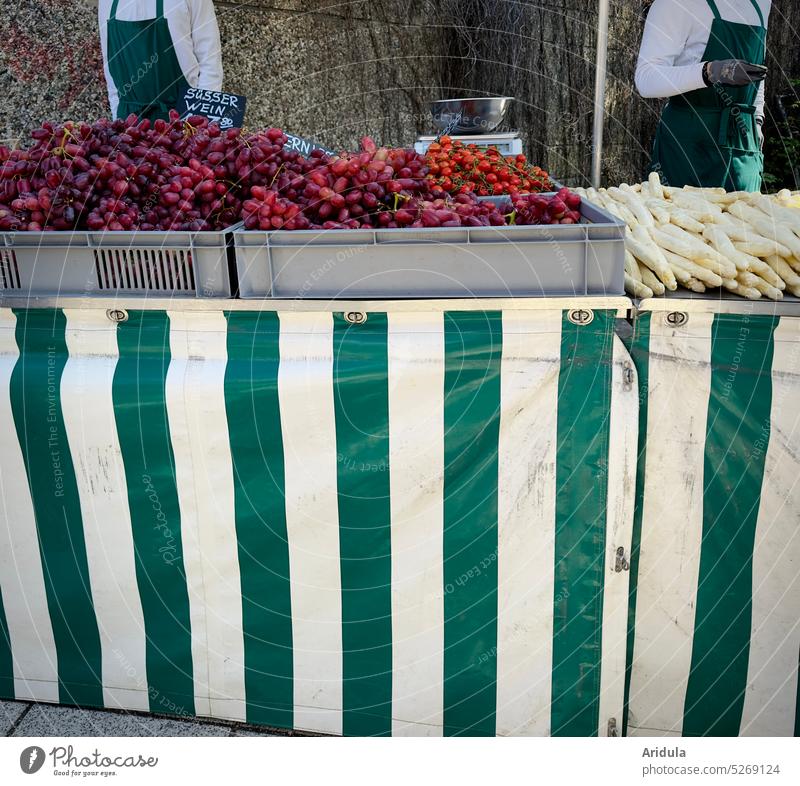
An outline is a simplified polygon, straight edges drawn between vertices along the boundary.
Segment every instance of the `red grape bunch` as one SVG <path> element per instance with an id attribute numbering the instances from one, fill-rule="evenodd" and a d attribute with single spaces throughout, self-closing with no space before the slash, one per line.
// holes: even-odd
<path id="1" fill-rule="evenodd" d="M 567 188 L 563 188 L 553 195 L 530 194 L 522 195 L 517 195 L 512 199 L 513 213 L 513 223 L 520 225 L 547 224 L 576 224 L 580 222 L 580 213 L 581 197 Z"/>
<path id="2" fill-rule="evenodd" d="M 251 198 L 243 204 L 243 218 L 246 228 L 268 230 L 339 229 L 499 225 L 505 221 L 493 204 L 479 202 L 472 194 L 463 194 L 454 199 L 427 177 L 428 169 L 424 158 L 412 149 L 377 147 L 372 139 L 364 137 L 359 151 L 330 156 L 316 149 L 303 166 L 297 167 L 295 161 L 283 162 L 286 173 L 266 188 L 251 187 Z M 275 151 L 276 160 L 287 155 Z"/>
<path id="3" fill-rule="evenodd" d="M 271 128 L 245 136 L 240 129 L 223 130 L 203 117 L 182 118 L 173 110 L 168 120 L 139 120 L 134 114 L 123 120 L 54 124 L 47 121 L 31 133 L 32 142 L 27 148 L 0 148 L 0 230 L 185 231 L 221 230 L 242 220 L 247 228 L 267 230 L 338 229 L 502 225 L 503 217 L 493 204 L 479 202 L 473 194 L 461 194 L 454 198 L 428 177 L 429 168 L 424 157 L 412 149 L 379 147 L 366 136 L 358 151 L 331 156 L 318 149 L 306 157 L 286 148 L 288 138 L 280 129 Z"/>

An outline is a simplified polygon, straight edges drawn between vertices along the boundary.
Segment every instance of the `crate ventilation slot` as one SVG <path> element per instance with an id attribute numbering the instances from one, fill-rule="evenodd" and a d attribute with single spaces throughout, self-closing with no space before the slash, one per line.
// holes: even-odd
<path id="1" fill-rule="evenodd" d="M 189 251 L 181 249 L 101 249 L 94 250 L 98 286 L 99 290 L 118 290 L 156 292 L 161 291 L 184 292 L 195 292 L 195 285 L 191 255 Z"/>
<path id="2" fill-rule="evenodd" d="M 11 249 L 0 248 L 0 287 L 3 290 L 17 290 L 21 289 L 19 270 L 15 252 Z"/>

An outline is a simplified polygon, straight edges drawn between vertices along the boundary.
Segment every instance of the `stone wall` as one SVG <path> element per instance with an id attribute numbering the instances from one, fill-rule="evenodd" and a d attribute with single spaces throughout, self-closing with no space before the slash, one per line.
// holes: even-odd
<path id="1" fill-rule="evenodd" d="M 226 89 L 249 96 L 247 124 L 252 127 L 274 124 L 332 146 L 352 145 L 366 132 L 387 143 L 409 144 L 419 132 L 428 131 L 425 115 L 429 99 L 467 91 L 477 94 L 510 94 L 518 97 L 508 123 L 522 133 L 531 156 L 567 182 L 578 183 L 589 173 L 597 6 L 592 0 L 362 0 L 217 0 L 215 4 L 222 36 Z M 0 140 L 13 142 L 44 118 L 96 118 L 108 112 L 98 37 L 95 0 L 0 0 L 0 89 L 7 98 L 0 107 Z M 640 100 L 631 83 L 647 0 L 612 0 L 607 111 L 605 176 L 613 182 L 638 178 L 645 169 L 660 102 Z M 785 0 L 773 10 L 770 29 L 770 98 L 787 91 L 789 75 L 800 76 L 800 40 L 791 20 L 800 18 L 800 0 Z"/>

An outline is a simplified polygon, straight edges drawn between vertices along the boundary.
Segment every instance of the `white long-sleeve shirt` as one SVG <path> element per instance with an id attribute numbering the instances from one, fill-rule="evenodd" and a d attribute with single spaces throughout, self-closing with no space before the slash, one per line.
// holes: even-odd
<path id="1" fill-rule="evenodd" d="M 223 74 L 219 31 L 212 0 L 164 0 L 164 15 L 167 20 L 178 62 L 186 79 L 190 86 L 215 91 L 222 90 Z M 119 101 L 118 92 L 108 69 L 107 26 L 113 0 L 98 0 L 98 16 L 105 75 L 107 83 L 112 116 L 116 118 Z M 156 0 L 119 0 L 116 18 L 123 21 L 136 21 L 152 19 L 156 16 Z"/>
<path id="2" fill-rule="evenodd" d="M 662 98 L 681 94 L 705 87 L 702 75 L 702 58 L 708 42 L 711 27 L 714 17 L 707 0 L 655 0 L 648 14 L 636 69 L 635 81 L 638 92 L 644 98 Z M 760 25 L 758 15 L 750 0 L 716 0 L 716 5 L 723 20 L 750 25 Z M 756 99 L 756 117 L 764 117 L 764 85 L 762 81 Z M 766 26 L 772 4 L 771 0 L 757 0 Z"/>

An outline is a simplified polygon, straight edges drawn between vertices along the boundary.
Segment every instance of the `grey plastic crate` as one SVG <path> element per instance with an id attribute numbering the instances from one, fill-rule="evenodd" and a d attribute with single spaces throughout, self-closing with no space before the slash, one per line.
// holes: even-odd
<path id="1" fill-rule="evenodd" d="M 572 225 L 413 229 L 265 231 L 239 229 L 233 233 L 241 298 L 372 298 L 469 297 L 577 295 L 622 295 L 624 291 L 624 224 L 598 207 L 583 201 L 581 211 L 584 223 Z"/>
<path id="2" fill-rule="evenodd" d="M 221 232 L 144 231 L 114 232 L 69 231 L 59 232 L 0 232 L 0 290 L 4 296 L 98 295 L 205 297 L 230 297 L 231 289 L 227 253 L 230 235 L 238 225 Z"/>

